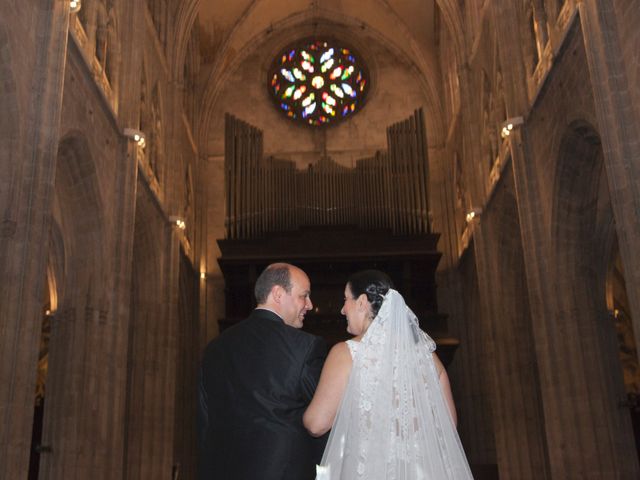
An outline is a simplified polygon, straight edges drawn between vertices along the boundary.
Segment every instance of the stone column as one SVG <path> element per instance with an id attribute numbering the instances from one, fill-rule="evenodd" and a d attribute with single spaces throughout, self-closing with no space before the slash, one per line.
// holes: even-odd
<path id="1" fill-rule="evenodd" d="M 636 345 L 640 347 L 640 256 L 637 252 L 640 241 L 640 187 L 638 183 L 640 176 L 640 109 L 631 93 L 631 88 L 637 89 L 637 85 L 629 82 L 621 47 L 621 32 L 616 21 L 615 2 L 609 1 L 584 0 L 579 2 L 579 11 L 589 67 L 604 156 L 604 160 L 615 219 L 620 251 L 625 273 L 626 288 L 631 308 Z M 629 65 L 635 65 L 629 57 Z"/>
<path id="2" fill-rule="evenodd" d="M 17 112 L 17 128 L 19 141 L 1 146 L 2 172 L 7 164 L 13 181 L 10 205 L 0 205 L 2 228 L 0 232 L 0 374 L 0 478 L 15 479 L 27 477 L 33 413 L 35 379 L 42 312 L 42 298 L 49 238 L 50 214 L 60 118 L 69 18 L 69 2 L 49 1 L 29 2 L 19 8 L 23 13 L 20 19 L 15 17 L 16 9 L 4 2 L 0 7 L 0 16 L 10 32 L 8 50 L 12 60 L 11 69 L 20 74 L 19 82 L 26 82 L 27 88 L 18 87 Z"/>
<path id="3" fill-rule="evenodd" d="M 129 363 L 129 331 L 131 320 L 131 283 L 137 184 L 138 179 L 137 144 L 122 137 L 123 145 L 117 180 L 119 191 L 117 202 L 113 207 L 117 212 L 113 226 L 115 234 L 112 270 L 114 282 L 109 308 L 111 312 L 110 364 L 105 368 L 104 392 L 110 403 L 108 422 L 110 422 L 106 443 L 106 456 L 101 462 L 102 480 L 125 478 L 124 465 L 126 439 L 126 411 Z M 145 26 L 143 13 L 146 7 L 143 0 L 132 0 L 119 3 L 118 46 L 117 73 L 113 74 L 117 80 L 112 87 L 118 95 L 118 128 L 138 127 L 140 103 L 140 91 L 143 54 L 142 42 Z"/>
<path id="4" fill-rule="evenodd" d="M 622 440 L 623 431 L 614 419 L 619 415 L 613 404 L 609 378 L 602 367 L 606 360 L 602 355 L 606 341 L 589 330 L 595 325 L 594 311 L 583 317 L 579 308 L 567 309 L 566 305 L 585 307 L 575 301 L 587 297 L 584 291 L 587 281 L 578 281 L 574 293 L 572 280 L 585 280 L 577 272 L 558 272 L 555 262 L 568 246 L 554 244 L 554 233 L 547 230 L 552 219 L 554 200 L 541 183 L 554 178 L 553 174 L 541 174 L 542 160 L 531 155 L 536 145 L 529 143 L 535 132 L 524 125 L 509 137 L 529 296 L 537 363 L 540 373 L 540 389 L 551 478 L 584 478 L 588 476 L 620 478 L 637 478 L 637 461 L 629 451 L 629 445 Z M 527 77 L 517 45 L 521 43 L 520 34 L 513 26 L 518 21 L 515 5 L 506 1 L 493 8 L 500 43 L 501 64 L 512 67 L 504 72 L 508 116 L 533 116 L 525 85 Z M 637 224 L 637 197 L 625 212 L 630 219 L 620 219 L 626 226 Z M 617 74 L 612 77 L 596 68 L 595 76 L 605 82 L 619 82 Z M 619 115 L 627 106 L 622 101 L 609 107 L 607 115 Z M 587 51 L 600 51 L 607 43 L 601 36 L 596 43 L 587 44 Z M 614 210 L 621 207 L 614 191 L 621 188 L 614 183 L 611 196 Z M 579 41 L 580 29 L 574 29 L 568 38 Z M 607 132 L 607 124 L 602 122 L 603 136 L 617 135 L 616 131 Z M 601 18 L 593 1 L 589 15 Z M 627 138 L 636 139 L 636 132 L 626 130 Z M 610 58 L 603 53 L 603 59 L 616 59 L 616 53 L 612 51 Z M 618 153 L 624 158 L 626 144 Z M 600 88 L 596 79 L 593 84 L 596 91 Z M 590 348 L 599 340 L 602 345 Z M 605 147 L 605 158 L 610 154 Z M 559 56 L 558 62 L 567 61 Z M 628 247 L 631 238 L 626 237 Z M 633 238 L 640 238 L 637 232 Z M 618 134 L 617 141 L 623 140 Z"/>
<path id="5" fill-rule="evenodd" d="M 169 477 L 173 464 L 174 420 L 176 374 L 175 365 L 176 360 L 177 310 L 179 263 L 179 243 L 177 227 L 171 225 L 144 179 L 139 178 L 138 185 L 134 255 L 133 309 L 131 318 L 129 347 L 129 384 L 126 426 L 127 434 L 125 445 L 125 477 L 132 480 Z"/>
<path id="6" fill-rule="evenodd" d="M 492 349 L 487 348 L 490 337 L 489 333 L 490 325 L 481 309 L 475 258 L 472 248 L 462 256 L 455 270 L 451 269 L 439 276 L 438 285 L 438 293 L 445 287 L 454 299 L 448 301 L 445 309 L 439 308 L 449 315 L 448 325 L 450 334 L 461 342 L 456 352 L 452 364 L 447 367 L 452 386 L 458 417 L 458 431 L 468 459 L 476 474 L 497 464 L 496 445 L 492 411 L 492 383 L 490 374 L 492 369 Z"/>
<path id="7" fill-rule="evenodd" d="M 507 167 L 494 195 L 479 220 L 473 220 L 475 250 L 485 339 L 484 348 L 492 351 L 486 355 L 489 360 L 486 391 L 491 401 L 499 471 L 501 477 L 524 479 L 549 479 L 550 475 L 547 455 L 538 371 L 534 343 L 532 319 L 530 313 L 521 239 L 519 229 L 517 206 L 512 185 L 511 168 Z"/>

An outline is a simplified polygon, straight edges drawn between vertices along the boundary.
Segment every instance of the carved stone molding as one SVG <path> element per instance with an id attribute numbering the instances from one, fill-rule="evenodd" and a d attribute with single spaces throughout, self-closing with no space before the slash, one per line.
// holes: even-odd
<path id="1" fill-rule="evenodd" d="M 81 56 L 85 63 L 108 108 L 112 114 L 115 121 L 118 111 L 118 102 L 116 96 L 106 75 L 90 44 L 86 33 L 78 17 L 74 14 L 70 20 L 70 29 L 71 37 L 76 45 L 81 54 Z"/>

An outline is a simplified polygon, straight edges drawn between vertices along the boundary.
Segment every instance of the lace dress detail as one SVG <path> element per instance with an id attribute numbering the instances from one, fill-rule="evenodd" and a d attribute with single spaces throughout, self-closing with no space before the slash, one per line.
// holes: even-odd
<path id="1" fill-rule="evenodd" d="M 347 341 L 353 360 L 352 371 L 318 471 L 317 480 L 459 480 L 472 478 L 469 467 L 443 395 L 432 353 L 436 347 L 435 342 L 419 328 L 417 319 L 398 292 L 390 289 L 379 312 L 360 342 Z"/>
<path id="2" fill-rule="evenodd" d="M 352 360 L 354 359 L 356 354 L 358 350 L 359 342 L 358 342 L 354 340 L 348 340 L 345 342 L 349 348 L 351 355 Z"/>

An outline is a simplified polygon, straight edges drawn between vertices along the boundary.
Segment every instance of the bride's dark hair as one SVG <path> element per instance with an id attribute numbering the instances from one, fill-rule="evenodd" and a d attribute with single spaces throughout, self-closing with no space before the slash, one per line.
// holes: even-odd
<path id="1" fill-rule="evenodd" d="M 375 319 L 384 299 L 384 295 L 393 287 L 393 282 L 387 274 L 378 270 L 364 270 L 351 275 L 347 283 L 348 284 L 354 299 L 358 298 L 361 294 L 365 294 L 371 306 L 372 315 Z"/>

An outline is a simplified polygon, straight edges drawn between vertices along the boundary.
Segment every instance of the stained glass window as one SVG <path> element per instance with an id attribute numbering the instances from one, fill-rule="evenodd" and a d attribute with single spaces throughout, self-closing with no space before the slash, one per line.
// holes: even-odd
<path id="1" fill-rule="evenodd" d="M 351 116 L 362 107 L 368 90 L 369 78 L 368 72 L 361 58 L 350 48 L 332 40 L 306 39 L 286 48 L 275 58 L 269 73 L 269 90 L 279 109 L 289 118 L 314 126 L 327 125 Z"/>

